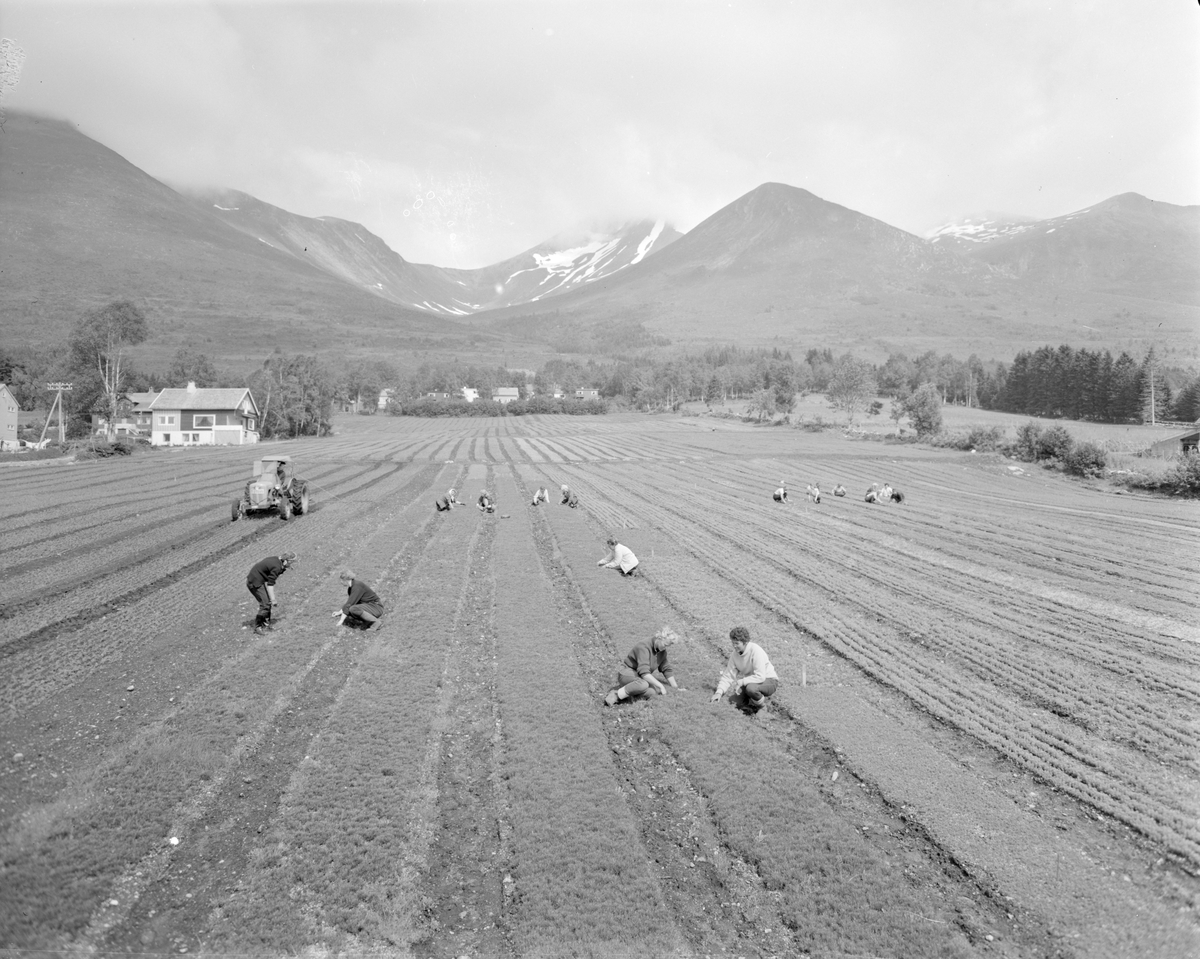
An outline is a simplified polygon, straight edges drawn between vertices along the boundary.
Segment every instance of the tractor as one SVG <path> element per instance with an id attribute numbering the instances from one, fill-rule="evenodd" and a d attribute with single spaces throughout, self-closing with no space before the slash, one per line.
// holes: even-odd
<path id="1" fill-rule="evenodd" d="M 281 518 L 286 521 L 293 515 L 303 515 L 309 511 L 309 501 L 306 481 L 294 475 L 291 456 L 276 455 L 262 458 L 254 463 L 254 474 L 246 485 L 242 496 L 233 501 L 231 507 L 231 522 L 254 512 L 276 510 Z"/>

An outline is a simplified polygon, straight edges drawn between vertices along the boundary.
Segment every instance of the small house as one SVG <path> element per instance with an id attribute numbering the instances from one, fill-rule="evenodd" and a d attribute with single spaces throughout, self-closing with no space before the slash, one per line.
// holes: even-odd
<path id="1" fill-rule="evenodd" d="M 256 443 L 259 437 L 257 426 L 260 413 L 248 388 L 198 388 L 190 381 L 186 389 L 165 389 L 148 405 L 152 415 L 150 442 L 157 446 L 236 445 Z"/>
<path id="2" fill-rule="evenodd" d="M 493 390 L 492 397 L 493 402 L 497 402 L 506 405 L 520 398 L 519 389 L 516 387 L 499 387 Z"/>
<path id="3" fill-rule="evenodd" d="M 575 398 L 578 400 L 599 400 L 599 389 L 577 389 L 575 392 Z"/>
<path id="4" fill-rule="evenodd" d="M 437 400 L 449 400 L 451 397 L 451 393 L 444 391 L 430 391 L 425 394 L 425 398 Z"/>
<path id="5" fill-rule="evenodd" d="M 1194 428 L 1189 431 L 1172 436 L 1152 444 L 1142 455 L 1170 458 L 1180 454 L 1195 451 L 1200 447 L 1200 428 Z"/>
<path id="6" fill-rule="evenodd" d="M 477 400 L 479 396 L 479 392 L 478 389 L 464 386 L 462 389 L 463 398 L 468 402 L 473 402 Z"/>
<path id="7" fill-rule="evenodd" d="M 19 405 L 11 391 L 5 384 L 0 383 L 0 449 L 15 449 L 18 445 L 18 435 Z"/>
<path id="8" fill-rule="evenodd" d="M 157 396 L 158 392 L 131 392 L 122 394 L 118 397 L 118 410 L 114 432 L 117 437 L 148 437 L 151 431 L 152 413 L 149 406 Z M 107 435 L 108 431 L 107 417 L 103 414 L 97 414 L 92 417 L 93 431 L 98 435 Z"/>

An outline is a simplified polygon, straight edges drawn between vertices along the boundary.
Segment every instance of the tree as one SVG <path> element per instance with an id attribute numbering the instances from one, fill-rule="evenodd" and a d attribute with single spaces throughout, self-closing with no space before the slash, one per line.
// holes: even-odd
<path id="1" fill-rule="evenodd" d="M 1155 351 L 1152 346 L 1145 356 L 1139 375 L 1140 412 L 1142 421 L 1155 424 L 1166 416 L 1170 403 L 1169 390 L 1166 386 Z"/>
<path id="2" fill-rule="evenodd" d="M 314 356 L 295 355 L 290 357 L 277 354 L 267 359 L 261 368 L 252 374 L 247 384 L 259 399 L 263 438 L 277 436 L 326 435 L 331 427 L 333 400 L 336 390 L 335 380 L 326 367 Z"/>
<path id="3" fill-rule="evenodd" d="M 168 371 L 168 381 L 177 388 L 185 386 L 191 381 L 201 388 L 216 387 L 219 378 L 216 368 L 208 355 L 189 345 L 179 347 L 175 354 Z"/>
<path id="4" fill-rule="evenodd" d="M 919 438 L 923 438 L 937 434 L 942 429 L 941 397 L 937 388 L 933 383 L 925 383 L 902 401 L 902 407 Z"/>
<path id="5" fill-rule="evenodd" d="M 148 337 L 148 324 L 142 311 L 130 301 L 119 301 L 86 313 L 75 327 L 70 339 L 70 349 L 73 365 L 81 371 L 89 371 L 98 375 L 108 414 L 107 430 L 109 439 L 114 439 L 119 400 L 125 373 L 125 348 L 142 342 Z"/>
<path id="6" fill-rule="evenodd" d="M 848 423 L 853 423 L 855 414 L 865 410 L 868 402 L 876 393 L 876 384 L 873 370 L 870 365 L 853 357 L 848 353 L 838 359 L 833 367 L 828 386 L 827 397 L 834 409 L 847 414 Z"/>
<path id="7" fill-rule="evenodd" d="M 776 397 L 774 391 L 770 389 L 762 389 L 754 392 L 750 405 L 750 411 L 756 413 L 759 421 L 765 416 L 769 419 L 774 417 L 776 410 Z"/>

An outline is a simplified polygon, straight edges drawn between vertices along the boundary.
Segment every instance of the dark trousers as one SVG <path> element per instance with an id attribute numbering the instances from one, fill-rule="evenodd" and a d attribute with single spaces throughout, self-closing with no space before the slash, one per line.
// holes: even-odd
<path id="1" fill-rule="evenodd" d="M 760 684 L 748 684 L 743 686 L 741 691 L 734 696 L 733 702 L 739 708 L 749 712 L 757 712 L 766 705 L 766 699 L 772 695 L 778 689 L 778 681 L 773 678 L 767 678 Z"/>
<path id="2" fill-rule="evenodd" d="M 267 590 L 265 586 L 254 586 L 247 582 L 247 588 L 259 603 L 259 607 L 256 615 L 255 622 L 256 627 L 269 624 L 271 619 L 271 601 Z"/>
<path id="3" fill-rule="evenodd" d="M 384 611 L 381 604 L 373 603 L 364 603 L 351 606 L 344 610 L 347 617 L 346 625 L 364 630 L 369 628 L 382 617 Z M 361 616 L 363 612 L 369 613 L 375 619 L 369 620 Z"/>
<path id="4" fill-rule="evenodd" d="M 634 699 L 647 698 L 651 683 L 641 677 L 632 669 L 623 665 L 618 669 L 617 680 L 617 688 L 624 687 L 629 698 Z"/>

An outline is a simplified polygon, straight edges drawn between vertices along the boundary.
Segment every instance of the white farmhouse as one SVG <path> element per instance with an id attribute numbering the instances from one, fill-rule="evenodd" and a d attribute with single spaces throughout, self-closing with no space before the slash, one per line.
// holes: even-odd
<path id="1" fill-rule="evenodd" d="M 238 445 L 256 443 L 260 437 L 256 429 L 260 413 L 248 388 L 198 388 L 190 381 L 186 389 L 165 389 L 149 404 L 152 417 L 150 441 L 155 446 Z"/>

